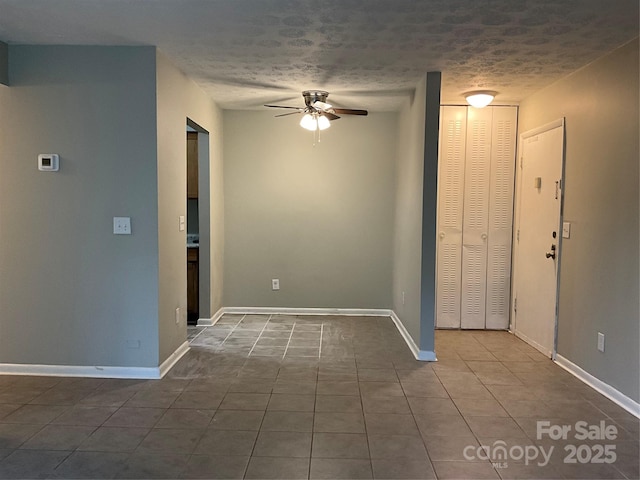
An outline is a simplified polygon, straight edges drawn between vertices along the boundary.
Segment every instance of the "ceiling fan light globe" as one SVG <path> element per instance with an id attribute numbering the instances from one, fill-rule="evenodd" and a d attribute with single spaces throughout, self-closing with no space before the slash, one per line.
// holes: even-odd
<path id="1" fill-rule="evenodd" d="M 328 118 L 322 115 L 320 115 L 317 120 L 317 125 L 319 129 L 320 130 L 324 130 L 330 127 L 331 126 L 330 122 Z"/>
<path id="2" fill-rule="evenodd" d="M 304 115 L 300 121 L 300 126 L 305 129 L 310 131 L 314 131 L 317 130 L 318 126 L 318 122 L 316 120 L 313 115 L 307 113 L 307 114 Z"/>

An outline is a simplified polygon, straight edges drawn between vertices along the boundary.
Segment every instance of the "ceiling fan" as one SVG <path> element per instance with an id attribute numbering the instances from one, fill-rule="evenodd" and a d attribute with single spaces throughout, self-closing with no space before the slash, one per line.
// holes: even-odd
<path id="1" fill-rule="evenodd" d="M 336 108 L 326 102 L 329 92 L 318 90 L 308 90 L 302 92 L 306 107 L 298 107 L 274 105 L 265 105 L 265 107 L 291 109 L 297 111 L 276 115 L 276 117 L 304 113 L 300 123 L 302 127 L 310 131 L 323 130 L 330 126 L 330 121 L 342 118 L 338 115 L 368 115 L 368 110 Z"/>

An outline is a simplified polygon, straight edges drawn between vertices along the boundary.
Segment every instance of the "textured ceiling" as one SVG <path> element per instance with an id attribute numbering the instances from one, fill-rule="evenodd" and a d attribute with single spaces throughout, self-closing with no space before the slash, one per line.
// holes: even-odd
<path id="1" fill-rule="evenodd" d="M 303 104 L 301 90 L 321 88 L 331 92 L 329 101 L 339 106 L 375 110 L 396 109 L 426 71 L 440 70 L 443 75 L 443 103 L 461 103 L 463 91 L 479 88 L 499 91 L 497 101 L 507 103 L 519 100 L 638 36 L 638 0 L 209 0 L 0 0 L 0 40 L 15 44 L 155 45 L 225 108 L 242 109 L 262 108 L 263 103 Z"/>

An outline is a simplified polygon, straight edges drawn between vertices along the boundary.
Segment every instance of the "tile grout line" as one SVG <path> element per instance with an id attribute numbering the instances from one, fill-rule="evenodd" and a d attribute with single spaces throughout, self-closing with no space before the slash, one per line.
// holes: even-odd
<path id="1" fill-rule="evenodd" d="M 203 327 L 203 329 L 195 336 L 191 339 L 190 339 L 188 343 L 190 344 L 200 336 L 208 327 Z"/>
<path id="2" fill-rule="evenodd" d="M 293 334 L 295 327 L 296 323 L 295 320 L 292 326 L 288 341 L 287 340 L 287 345 L 285 346 L 285 350 L 282 356 L 282 360 L 285 357 L 289 347 Z"/>
<path id="3" fill-rule="evenodd" d="M 43 407 L 53 407 L 54 410 L 64 406 L 65 410 L 45 424 L 42 429 L 36 432 L 16 449 L 23 450 L 28 450 L 27 448 L 23 448 L 26 442 L 27 443 L 33 438 L 39 435 L 39 433 L 50 426 L 57 428 L 68 428 L 75 429 L 76 427 L 85 428 L 83 425 L 77 425 L 63 423 L 59 424 L 54 424 L 53 422 L 62 417 L 67 415 L 67 413 L 71 413 L 76 407 L 82 407 L 97 408 L 107 407 L 107 404 L 100 403 L 92 404 L 93 403 L 84 404 L 80 403 L 85 399 L 89 399 L 94 394 L 102 392 L 102 387 L 104 387 L 104 393 L 114 392 L 118 391 L 121 387 L 125 387 L 128 383 L 121 384 L 117 381 L 111 385 L 107 385 L 107 380 L 103 380 L 94 387 L 77 385 L 74 383 L 66 383 L 66 378 L 50 386 L 42 386 L 43 390 L 37 394 L 33 393 L 36 396 L 30 400 L 24 400 L 23 406 L 30 405 L 38 406 L 38 408 Z M 462 399 L 474 403 L 473 399 L 468 397 L 466 394 L 458 396 L 456 393 L 457 390 L 450 390 L 455 395 L 455 399 L 451 397 L 449 391 L 443 382 L 446 381 L 448 385 L 454 385 L 454 383 L 449 383 L 450 377 L 449 371 L 458 375 L 459 370 L 455 370 L 451 371 L 443 369 L 434 371 L 432 367 L 428 369 L 432 372 L 434 383 L 436 382 L 444 389 L 445 395 L 455 411 L 459 415 L 470 430 L 470 436 L 467 438 L 472 442 L 476 442 L 480 444 L 480 438 L 484 438 L 482 436 L 483 428 L 478 428 L 478 433 L 471 429 L 468 419 L 473 420 L 478 417 L 485 417 L 485 415 L 480 415 L 476 413 L 470 412 L 468 416 L 463 415 L 463 411 L 466 411 L 464 403 L 460 403 L 460 407 L 456 402 L 457 400 Z M 87 425 L 87 427 L 93 428 L 93 433 L 92 433 L 82 441 L 81 445 L 95 433 L 99 429 L 105 426 L 105 424 L 115 413 L 124 408 L 128 408 L 128 402 L 137 395 L 137 393 L 147 391 L 147 385 L 152 387 L 156 384 L 160 386 L 164 384 L 168 385 L 167 389 L 162 387 L 162 391 L 173 392 L 180 388 L 177 398 L 170 404 L 175 405 L 176 400 L 187 391 L 186 389 L 190 383 L 189 381 L 183 382 L 185 384 L 172 385 L 172 378 L 168 378 L 164 380 L 155 380 L 143 382 L 143 386 L 137 387 L 131 390 L 135 393 L 126 393 L 127 399 L 119 405 L 113 405 L 114 410 L 110 415 L 105 418 L 99 426 Z M 398 368 L 399 364 L 404 367 L 404 355 L 405 349 L 401 352 L 397 352 L 386 343 L 380 345 L 371 345 L 371 351 L 375 351 L 375 355 L 381 357 L 386 356 L 391 360 L 393 367 L 391 367 L 395 372 L 397 380 L 400 384 L 404 399 L 408 402 L 410 397 L 407 396 L 407 392 L 411 392 L 410 388 L 405 389 L 401 382 L 403 382 L 398 375 L 399 370 L 406 370 L 403 368 Z M 443 458 L 439 458 L 436 448 L 440 448 L 438 439 L 444 437 L 431 436 L 429 432 L 430 426 L 427 421 L 425 424 L 425 432 L 428 435 L 423 435 L 418 426 L 418 432 L 426 450 L 426 455 L 425 460 L 431 462 L 431 467 L 433 468 L 435 476 L 432 478 L 442 478 L 435 470 L 435 464 L 442 465 L 450 460 Z M 78 396 L 77 400 L 73 400 L 74 404 L 66 404 L 67 400 L 66 397 L 59 399 L 64 405 L 58 403 L 58 397 L 54 398 L 54 403 L 50 405 L 38 403 L 30 403 L 42 395 L 47 395 L 47 392 L 55 393 L 59 388 L 66 391 L 68 388 L 70 393 L 74 391 L 77 387 L 81 392 L 85 387 L 92 392 L 85 396 L 85 392 Z M 407 432 L 399 432 L 395 433 L 385 432 L 373 432 L 368 432 L 368 427 L 365 410 L 364 397 L 370 398 L 368 394 L 365 394 L 358 388 L 359 401 L 363 416 L 365 416 L 364 423 L 364 434 L 366 437 L 366 444 L 368 449 L 369 455 L 368 459 L 372 475 L 374 474 L 373 465 L 376 464 L 380 466 L 378 462 L 379 456 L 375 458 L 371 458 L 371 452 L 369 442 L 370 433 L 374 434 L 370 436 L 383 435 L 387 435 L 402 434 Z M 494 383 L 483 384 L 484 381 L 480 379 L 479 375 L 484 375 L 484 370 L 473 371 L 470 367 L 470 365 L 474 365 L 478 362 L 483 362 L 482 360 L 478 361 L 474 360 L 460 360 L 460 366 L 463 365 L 469 369 L 471 376 L 488 390 L 489 394 L 488 399 L 492 399 L 498 403 L 500 403 L 500 389 L 494 391 L 489 388 L 495 385 L 500 385 L 499 383 L 493 384 Z M 616 422 L 616 418 L 622 419 L 627 417 L 618 416 L 620 411 L 612 409 L 610 414 L 607 414 L 604 409 L 600 410 L 594 400 L 590 400 L 591 395 L 587 395 L 591 390 L 583 392 L 576 392 L 576 397 L 582 399 L 582 402 L 586 402 L 583 406 L 592 406 L 597 409 L 596 411 L 602 413 L 603 417 Z M 261 429 L 265 422 L 269 403 L 268 401 L 261 417 L 255 439 L 253 442 L 253 446 L 250 450 L 249 457 L 243 471 L 238 473 L 246 475 L 251 461 L 252 459 L 267 458 L 260 455 L 257 457 L 253 457 L 253 453 L 257 451 L 257 442 L 262 431 Z M 320 397 L 317 390 L 321 365 L 314 367 L 312 362 L 309 365 L 304 367 L 310 375 L 312 368 L 314 372 L 316 390 L 313 405 L 313 411 L 314 421 L 316 415 L 318 414 L 317 410 L 317 401 Z M 329 361 L 328 368 L 332 368 L 334 358 L 331 351 L 330 351 L 333 344 L 332 325 L 331 321 L 327 321 L 328 329 L 328 348 L 325 348 L 325 358 Z M 549 385 L 552 387 L 551 392 L 555 394 L 566 392 L 571 393 L 572 384 L 559 381 L 557 382 L 553 382 Z M 311 477 L 311 474 L 317 475 L 319 473 L 317 468 L 315 469 L 312 468 L 312 463 L 314 460 L 313 454 L 314 440 L 314 436 L 316 433 L 314 429 L 316 423 L 314 422 L 311 431 L 311 448 L 309 457 L 308 476 Z M 507 469 L 501 469 L 498 467 L 493 467 L 492 471 L 496 476 L 493 480 L 501 480 L 509 478 L 514 474 L 513 468 L 509 470 Z M 628 467 L 626 463 L 620 463 L 613 466 L 612 473 L 619 472 L 615 474 L 621 476 L 618 478 L 632 478 L 627 470 Z M 196 364 L 196 369 L 192 372 L 196 375 L 192 377 L 191 376 L 185 377 L 184 380 L 194 380 L 197 378 L 208 378 L 217 376 L 217 373 L 209 372 L 200 370 Z M 26 388 L 26 390 L 30 390 L 32 388 L 40 388 L 38 387 L 30 386 L 22 387 L 17 387 L 17 381 L 21 378 L 16 376 L 16 380 L 6 385 L 12 385 L 11 387 L 5 386 L 0 387 L 0 392 L 7 393 L 11 393 L 11 390 L 18 388 Z M 272 358 L 256 356 L 252 361 L 256 362 L 257 366 L 265 366 L 274 367 Z M 499 419 L 500 422 L 507 421 L 502 419 L 510 418 L 514 422 L 519 415 L 514 416 L 510 411 L 506 411 L 507 415 L 506 417 L 491 414 L 487 418 Z M 426 411 L 422 413 L 413 410 L 409 404 L 409 412 L 412 416 L 417 427 L 416 417 L 422 415 L 432 413 L 427 405 Z M 141 448 L 141 447 L 149 436 L 149 432 L 148 434 L 143 435 L 135 448 L 132 452 L 136 452 L 143 451 L 147 447 Z M 355 362 L 355 356 L 348 359 L 352 363 L 355 370 L 356 377 L 355 382 L 359 386 L 361 378 L 359 376 L 359 370 L 360 370 Z M 189 454 L 184 457 L 189 460 L 194 457 L 201 454 L 197 454 L 196 453 L 199 443 L 203 441 L 202 435 L 199 440 L 196 441 L 194 450 Z M 402 457 L 400 457 L 398 464 L 400 471 L 404 472 L 405 469 L 410 469 L 407 461 L 402 461 Z M 530 437 L 524 427 L 519 425 L 517 421 L 518 427 L 526 435 L 521 439 L 513 439 L 523 443 L 528 436 L 532 441 L 534 437 Z M 156 430 L 155 427 L 163 416 L 159 416 L 154 425 L 144 426 L 140 426 L 136 428 L 145 428 L 151 431 Z M 271 316 L 265 314 L 263 318 L 268 318 L 266 327 L 261 330 L 258 336 L 260 339 L 264 331 L 269 331 L 265 328 L 269 328 Z M 430 401 L 432 397 L 413 397 L 417 400 L 419 404 Z M 371 364 L 367 364 L 367 359 L 365 356 L 362 368 L 363 370 L 372 368 Z M 192 428 L 208 427 L 207 421 L 199 423 L 197 426 L 191 426 L 187 428 Z M 254 465 L 251 470 L 250 474 L 258 473 L 259 474 L 264 472 Z M 148 405 L 142 405 L 134 408 L 143 409 L 141 410 L 147 409 L 151 410 L 151 407 L 155 407 L 150 404 Z M 237 372 L 234 370 L 229 373 L 229 379 L 237 379 Z M 435 444 L 436 449 L 432 449 L 431 452 L 427 446 L 427 440 Z M 578 411 L 577 414 L 576 420 L 582 415 L 591 415 L 591 413 L 586 411 L 584 412 Z M 107 426 L 106 425 L 107 430 L 117 428 L 127 428 L 127 426 L 120 426 L 116 425 Z M 419 380 L 422 384 L 423 382 L 422 377 L 416 377 L 412 381 L 407 375 L 408 383 Z M 269 401 L 275 395 L 273 387 L 268 391 Z M 396 414 L 400 415 L 405 413 L 403 412 L 394 412 L 391 411 L 387 412 L 379 412 L 382 414 L 389 414 L 393 415 Z M 336 433 L 340 433 L 344 435 L 355 435 L 360 433 L 355 431 L 353 432 L 334 432 Z M 162 406 L 164 407 L 156 406 L 156 408 L 164 410 L 165 413 L 173 409 L 170 407 Z M 233 409 L 225 411 L 228 411 L 234 410 L 240 413 L 239 420 L 234 420 L 233 427 L 237 426 L 235 422 L 240 422 L 240 416 L 244 416 L 241 411 Z M 209 421 L 210 425 L 215 416 L 215 412 L 219 411 L 219 403 L 217 408 L 212 409 L 214 413 Z M 450 427 L 446 425 L 443 425 L 445 433 L 441 435 L 447 436 Z M 127 450 L 123 450 L 122 453 L 127 455 L 125 459 L 134 454 Z M 207 455 L 213 456 L 217 454 L 211 451 L 203 452 L 201 453 Z M 228 386 L 227 389 L 222 389 L 222 399 L 228 392 Z M 302 331 L 298 330 L 299 333 L 307 333 L 305 330 L 305 324 L 301 322 L 303 330 Z M 358 336 L 362 331 L 352 329 L 354 335 Z M 631 441 L 627 439 L 619 439 L 615 442 L 617 445 L 619 440 L 623 443 Z M 231 427 L 229 430 L 217 430 L 217 432 L 234 431 L 238 431 Z M 403 353 L 397 357 L 401 360 L 396 364 L 394 359 L 397 354 Z M 378 413 L 375 407 L 370 409 L 374 411 L 368 415 L 374 415 Z M 297 358 L 293 357 L 288 357 L 295 361 L 291 364 L 296 366 Z M 246 377 L 249 382 L 258 378 L 259 377 Z M 634 418 L 632 425 L 628 425 L 630 429 L 634 424 L 637 428 L 637 422 Z M 523 384 L 528 388 L 533 388 L 529 382 Z M 633 440 L 633 447 L 637 449 L 637 440 Z M 382 450 L 385 454 L 391 451 L 385 447 Z M 285 367 L 282 363 L 275 369 L 279 372 L 279 368 Z M 411 366 L 412 366 L 417 364 L 415 360 L 411 359 Z M 226 379 L 227 373 L 223 373 L 220 378 Z M 294 391 L 290 394 L 300 394 L 305 392 Z M 188 427 L 180 425 L 171 428 L 186 428 Z M 293 325 L 289 337 L 292 342 Z M 530 380 L 534 377 L 526 376 L 522 378 L 524 379 Z M 217 382 L 213 382 L 216 392 L 218 388 Z M 369 348 L 360 344 L 358 348 L 360 349 Z M 419 456 L 412 455 L 413 458 L 417 459 L 421 459 L 421 455 Z M 455 454 L 459 456 L 460 450 L 456 448 Z M 523 387 L 508 386 L 509 389 L 517 388 L 521 388 Z M 366 375 L 362 377 L 362 381 L 367 381 Z M 48 397 L 44 396 L 38 401 L 43 401 Z M 437 415 L 449 415 L 452 414 L 448 412 Z M 226 434 L 220 433 L 221 437 L 227 438 Z M 359 442 L 363 450 L 364 447 L 364 442 Z M 315 457 L 316 461 L 320 462 L 321 457 Z M 176 377 L 176 380 L 182 381 L 182 377 Z M 534 421 L 536 415 L 529 415 Z M 157 428 L 158 432 L 165 430 L 162 428 Z M 340 471 L 347 471 L 348 467 L 344 469 L 340 468 Z M 367 462 L 362 462 L 362 467 L 366 468 L 365 463 Z M 482 462 L 482 465 L 477 465 L 479 466 L 485 467 L 485 462 Z M 504 364 L 504 362 L 499 359 L 498 363 Z M 323 335 L 323 328 L 321 325 L 321 335 Z M 335 379 L 327 378 L 325 380 L 331 381 Z M 380 366 L 377 368 L 390 368 L 388 367 Z M 408 376 L 412 373 L 408 368 Z M 560 380 L 565 377 L 560 376 L 557 380 Z M 368 381 L 383 381 L 381 380 L 374 380 L 370 379 Z M 31 398 L 31 394 L 24 397 L 27 398 Z M 455 451 L 447 449 L 447 453 Z M 215 356 L 210 358 L 215 362 Z M 248 428 L 242 427 L 242 430 L 248 430 Z M 490 460 L 487 460 L 490 466 L 492 466 Z M 118 471 L 124 471 L 120 466 Z M 296 349 L 296 342 L 292 348 Z M 273 357 L 277 363 L 277 356 Z M 216 453 L 222 456 L 221 451 Z M 294 380 L 294 382 L 300 382 L 299 378 L 298 380 Z M 58 467 L 53 468 L 54 473 Z M 336 363 L 337 368 L 341 363 Z M 268 429 L 263 434 L 267 435 Z M 421 468 L 422 473 L 426 471 L 426 467 L 423 471 Z M 506 434 L 503 438 L 509 438 Z M 558 475 L 558 472 L 554 472 L 554 475 Z M 201 390 L 194 390 L 195 393 Z M 375 440 L 370 443 L 377 443 Z M 559 368 L 549 364 L 554 368 Z M 334 373 L 339 374 L 342 372 L 335 372 Z M 130 387 L 126 387 L 127 392 Z M 583 419 L 589 420 L 591 417 Z M 536 432 L 531 432 L 532 436 Z M 120 449 L 116 451 L 120 454 Z M 479 470 L 475 473 L 479 475 Z M 624 430 L 624 427 L 619 427 L 623 430 Z M 426 378 L 430 381 L 430 377 Z M 260 389 L 260 393 L 264 392 Z M 3 398 L 7 401 L 7 397 Z M 78 413 L 82 413 L 79 409 Z M 265 438 L 265 440 L 269 440 L 269 438 Z M 249 449 L 249 445 L 247 445 L 247 449 Z M 4 461 L 0 460 L 0 464 Z M 243 331 L 240 328 L 238 331 Z M 600 413 L 595 414 L 600 416 Z M 135 424 L 130 426 L 135 427 Z M 333 457 L 338 459 L 338 456 Z M 255 333 L 257 329 L 252 332 Z M 207 358 L 205 361 L 209 361 Z M 539 367 L 535 368 L 539 370 Z M 137 380 L 135 383 L 139 383 Z M 251 391 L 246 393 L 252 393 Z M 34 452 L 34 450 L 28 449 Z M 81 452 L 86 450 L 80 450 Z M 91 451 L 90 449 L 85 451 Z M 432 460 L 432 454 L 434 458 Z M 479 462 L 479 459 L 475 460 Z M 302 474 L 302 475 L 304 479 L 304 474 Z M 248 355 L 245 354 L 241 356 Z M 8 425 L 13 425 L 9 423 Z M 0 423 L 2 423 L 1 419 Z"/>
<path id="4" fill-rule="evenodd" d="M 374 470 L 373 465 L 373 459 L 371 455 L 370 438 L 367 426 L 367 418 L 365 412 L 365 408 L 362 393 L 360 389 L 360 383 L 357 364 L 356 362 L 356 383 L 358 387 L 358 392 L 360 400 L 360 404 L 362 409 L 362 415 L 364 427 L 364 434 L 366 439 L 369 458 L 369 465 L 371 470 L 372 478 L 375 478 Z"/>
<path id="5" fill-rule="evenodd" d="M 237 327 L 246 316 L 246 315 L 247 314 L 243 315 L 241 319 L 235 324 L 231 330 L 224 339 L 219 346 L 223 346 L 229 338 L 235 331 Z"/>
<path id="6" fill-rule="evenodd" d="M 53 474 L 57 473 L 54 471 L 57 470 L 62 464 L 66 462 L 68 458 L 75 453 L 75 450 L 71 451 L 70 450 L 67 456 L 66 456 L 62 459 L 52 468 L 51 473 Z"/>
<path id="7" fill-rule="evenodd" d="M 273 396 L 273 386 L 269 394 L 269 399 L 265 407 L 265 409 L 261 419 L 260 424 L 256 433 L 256 437 L 253 443 L 253 446 L 242 477 L 243 479 L 245 478 L 252 460 L 254 457 L 254 453 L 257 446 L 258 441 L 262 432 L 262 427 L 268 411 L 269 404 Z M 271 318 L 271 314 L 267 323 L 268 324 Z M 266 329 L 266 323 L 265 326 Z"/>
<path id="8" fill-rule="evenodd" d="M 265 331 L 266 327 L 271 319 L 272 315 L 269 315 L 269 317 L 265 323 L 254 343 L 252 347 L 247 355 L 247 358 L 249 358 L 259 340 L 260 340 L 261 337 L 263 332 Z"/>
<path id="9" fill-rule="evenodd" d="M 446 387 L 438 375 L 439 382 L 440 381 L 451 401 L 458 412 L 460 416 L 469 429 L 473 437 L 478 443 L 480 445 L 482 445 L 482 441 L 480 439 L 478 435 L 471 427 L 467 418 L 463 414 L 455 400 L 450 394 Z M 468 360 L 461 360 L 465 365 L 469 369 L 482 385 L 486 388 L 486 387 L 480 380 L 474 370 L 470 368 L 468 364 Z M 489 464 L 493 470 L 498 476 L 501 480 L 503 477 L 495 466 L 494 463 L 488 460 Z M 494 397 L 491 391 L 487 389 L 492 397 Z M 437 371 L 436 374 L 437 377 Z M 427 451 L 428 454 L 428 448 Z"/>
<path id="10" fill-rule="evenodd" d="M 313 456 L 313 449 L 315 433 L 315 421 L 317 412 L 318 388 L 319 374 L 320 364 L 318 361 L 318 366 L 316 370 L 314 401 L 313 418 L 311 436 L 311 444 L 309 465 L 308 476 L 309 480 L 311 477 L 311 472 Z M 319 348 L 318 359 L 320 360 L 322 348 L 323 328 L 324 322 L 321 322 L 320 339 L 320 344 Z"/>
<path id="11" fill-rule="evenodd" d="M 199 331 L 197 335 L 190 340 L 189 341 L 189 345 L 191 345 L 191 341 L 192 342 L 206 331 L 209 327 L 210 326 L 205 326 L 207 327 L 203 327 L 202 330 Z M 197 324 L 196 327 L 197 329 Z M 213 326 L 212 324 L 211 327 Z M 225 339 L 226 341 L 226 336 Z"/>

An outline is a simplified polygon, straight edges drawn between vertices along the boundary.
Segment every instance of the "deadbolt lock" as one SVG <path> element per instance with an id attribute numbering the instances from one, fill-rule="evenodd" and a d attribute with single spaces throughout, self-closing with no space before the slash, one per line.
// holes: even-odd
<path id="1" fill-rule="evenodd" d="M 551 252 L 547 252 L 546 254 L 546 258 L 551 258 L 555 259 L 556 257 L 556 246 L 557 245 L 553 244 L 551 246 Z"/>

